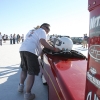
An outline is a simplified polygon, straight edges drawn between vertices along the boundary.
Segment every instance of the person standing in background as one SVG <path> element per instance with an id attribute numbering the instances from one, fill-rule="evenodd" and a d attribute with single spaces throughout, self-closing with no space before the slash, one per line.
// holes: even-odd
<path id="1" fill-rule="evenodd" d="M 22 39 L 22 43 L 24 40 L 24 34 L 22 34 L 22 38 L 21 36 Z"/>
<path id="2" fill-rule="evenodd" d="M 15 38 L 16 40 L 15 34 L 13 34 L 13 44 L 15 44 Z"/>
<path id="3" fill-rule="evenodd" d="M 12 44 L 12 42 L 13 38 L 12 33 L 9 38 L 10 38 L 10 44 Z"/>
<path id="4" fill-rule="evenodd" d="M 85 48 L 86 47 L 87 49 L 88 45 L 88 38 L 87 34 L 84 34 L 83 43 L 83 47 Z"/>
<path id="5" fill-rule="evenodd" d="M 0 31 L 0 44 L 2 47 L 2 36 Z"/>
<path id="6" fill-rule="evenodd" d="M 20 44 L 20 42 L 21 38 L 20 34 L 18 40 Z"/>
<path id="7" fill-rule="evenodd" d="M 18 33 L 16 38 L 17 40 L 17 45 L 20 41 L 20 35 Z"/>
<path id="8" fill-rule="evenodd" d="M 4 43 L 6 43 L 6 37 L 5 33 L 3 37 Z"/>

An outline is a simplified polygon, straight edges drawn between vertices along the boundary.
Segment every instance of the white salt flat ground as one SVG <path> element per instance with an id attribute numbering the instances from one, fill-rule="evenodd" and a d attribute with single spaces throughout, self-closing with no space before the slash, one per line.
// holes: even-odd
<path id="1" fill-rule="evenodd" d="M 23 100 L 23 94 L 21 94 L 17 92 L 17 87 L 19 82 L 20 70 L 20 66 L 19 68 L 20 61 L 19 50 L 20 44 L 18 44 L 10 45 L 8 41 L 7 43 L 4 44 L 4 42 L 2 46 L 0 46 L 0 100 Z M 32 93 L 33 91 L 36 95 L 36 98 L 33 100 L 48 100 L 48 93 L 47 86 L 44 86 L 42 83 L 40 75 L 38 76 L 36 76 L 34 85 L 32 89 Z"/>
<path id="2" fill-rule="evenodd" d="M 16 44 L 10 45 L 8 40 L 5 44 L 4 42 L 2 46 L 0 46 L 0 100 L 23 100 L 23 94 L 18 93 L 17 90 L 18 82 L 19 84 L 20 69 L 19 65 L 20 63 L 19 48 L 21 44 Z M 38 76 L 36 76 L 35 82 L 33 88 L 32 87 L 32 92 L 34 92 L 36 94 L 36 98 L 33 100 L 48 100 L 48 91 L 47 86 L 43 85 L 41 79 L 40 75 Z M 83 49 L 81 45 L 74 45 L 73 48 L 74 49 L 79 51 L 83 53 L 83 54 L 87 56 L 87 49 Z"/>

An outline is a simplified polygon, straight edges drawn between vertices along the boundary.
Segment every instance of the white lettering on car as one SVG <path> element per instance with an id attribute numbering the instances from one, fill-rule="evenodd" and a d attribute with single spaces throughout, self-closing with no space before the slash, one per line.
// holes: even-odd
<path id="1" fill-rule="evenodd" d="M 95 17 L 95 16 L 91 18 L 90 21 L 90 29 L 96 28 L 96 27 L 100 26 L 100 16 Z"/>
<path id="2" fill-rule="evenodd" d="M 100 89 L 100 80 L 95 77 L 96 73 L 97 73 L 96 68 L 95 70 L 92 66 L 87 73 L 86 75 L 88 80 L 93 84 L 95 84 L 93 85 Z"/>
<path id="3" fill-rule="evenodd" d="M 89 51 L 89 55 L 96 60 L 100 60 L 100 45 L 92 45 L 91 47 L 90 45 Z"/>
<path id="4" fill-rule="evenodd" d="M 99 99 L 95 93 L 94 95 L 94 99 L 92 99 L 92 95 L 93 97 L 92 92 L 89 92 L 87 96 L 86 100 L 99 100 Z"/>

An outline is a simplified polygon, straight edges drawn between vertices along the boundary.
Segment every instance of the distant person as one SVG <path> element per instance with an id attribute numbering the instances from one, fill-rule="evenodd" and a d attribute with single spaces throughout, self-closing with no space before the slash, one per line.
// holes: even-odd
<path id="1" fill-rule="evenodd" d="M 9 39 L 10 37 L 10 44 L 12 44 L 13 38 L 12 34 L 11 33 Z"/>
<path id="2" fill-rule="evenodd" d="M 19 34 L 19 39 L 18 40 L 20 44 L 21 37 Z"/>
<path id="3" fill-rule="evenodd" d="M 84 34 L 83 41 L 83 47 L 86 48 L 88 47 L 88 38 L 87 34 Z"/>
<path id="4" fill-rule="evenodd" d="M 6 43 L 6 37 L 5 33 L 3 37 L 4 43 Z"/>
<path id="5" fill-rule="evenodd" d="M 22 38 L 21 36 L 22 39 L 22 43 L 24 40 L 24 34 L 22 34 Z"/>
<path id="6" fill-rule="evenodd" d="M 18 33 L 16 38 L 17 40 L 17 45 L 20 41 L 20 35 Z"/>
<path id="7" fill-rule="evenodd" d="M 2 47 L 2 36 L 0 31 L 0 44 Z"/>
<path id="8" fill-rule="evenodd" d="M 20 77 L 20 81 L 19 83 L 18 90 L 19 92 L 23 92 L 25 79 L 27 78 L 26 83 L 26 91 L 24 95 L 24 100 L 31 100 L 31 99 L 33 100 L 35 98 L 35 94 L 32 94 L 31 91 L 32 88 L 34 83 L 35 77 L 35 75 L 38 75 L 40 71 L 38 60 L 38 57 L 41 55 L 42 51 L 42 46 L 46 47 L 47 48 L 56 51 L 54 52 L 58 52 L 60 50 L 57 48 L 55 48 L 49 45 L 46 40 L 46 34 L 48 34 L 50 30 L 50 25 L 46 23 L 45 23 L 41 25 L 40 28 L 33 31 L 28 31 L 30 32 L 26 34 L 28 34 L 24 41 L 23 42 L 21 46 L 19 52 L 20 50 L 21 64 L 20 66 L 22 69 Z M 33 32 L 35 33 L 32 33 Z"/>
<path id="9" fill-rule="evenodd" d="M 13 44 L 15 44 L 16 36 L 17 35 L 13 34 Z"/>
<path id="10" fill-rule="evenodd" d="M 6 40 L 8 40 L 8 35 L 6 35 Z"/>

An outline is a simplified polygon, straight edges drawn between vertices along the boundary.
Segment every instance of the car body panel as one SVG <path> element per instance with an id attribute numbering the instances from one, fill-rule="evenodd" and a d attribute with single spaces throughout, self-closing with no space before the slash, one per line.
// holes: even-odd
<path id="1" fill-rule="evenodd" d="M 86 75 L 86 70 L 87 62 L 86 60 L 74 59 L 66 59 L 62 57 L 58 57 L 52 56 L 48 54 L 44 54 L 42 64 L 43 62 L 43 66 L 41 67 L 39 68 L 41 68 L 41 72 L 42 72 L 46 80 L 49 87 L 49 100 L 84 100 L 85 89 Z"/>
<path id="2" fill-rule="evenodd" d="M 87 68 L 86 83 L 85 99 L 86 100 L 100 100 L 100 0 L 88 0 L 88 9 L 90 13 L 90 17 L 89 30 L 89 40 L 88 55 L 88 63 Z"/>

